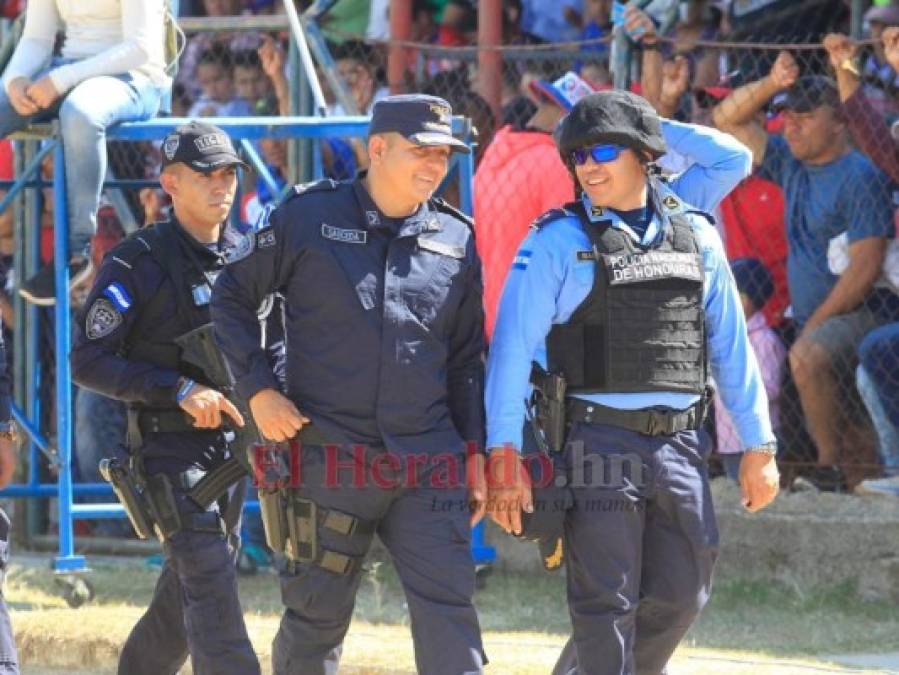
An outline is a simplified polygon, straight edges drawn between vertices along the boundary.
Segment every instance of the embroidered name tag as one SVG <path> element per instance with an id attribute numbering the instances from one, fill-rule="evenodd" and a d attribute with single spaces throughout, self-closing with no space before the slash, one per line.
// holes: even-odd
<path id="1" fill-rule="evenodd" d="M 423 249 L 442 255 L 448 256 L 453 258 L 460 259 L 465 258 L 465 248 L 456 246 L 425 237 L 419 237 L 417 240 L 418 246 Z"/>
<path id="2" fill-rule="evenodd" d="M 596 261 L 596 255 L 594 251 L 590 250 L 585 250 L 583 251 L 577 251 L 576 257 L 578 261 Z"/>
<path id="3" fill-rule="evenodd" d="M 322 236 L 328 239 L 342 243 L 363 244 L 367 243 L 367 232 L 362 230 L 351 230 L 338 228 L 322 223 L 321 230 Z"/>
<path id="4" fill-rule="evenodd" d="M 696 254 L 664 251 L 651 251 L 643 254 L 623 255 L 602 255 L 609 282 L 611 286 L 661 279 L 682 279 L 694 281 L 702 281 L 702 275 L 699 263 L 699 258 Z"/>

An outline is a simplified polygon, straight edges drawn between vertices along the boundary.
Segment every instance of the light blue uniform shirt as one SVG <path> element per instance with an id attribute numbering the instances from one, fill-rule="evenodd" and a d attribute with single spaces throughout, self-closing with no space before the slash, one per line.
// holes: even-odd
<path id="1" fill-rule="evenodd" d="M 641 241 L 612 211 L 590 216 L 592 221 L 607 220 L 646 247 L 656 242 L 669 215 L 684 214 L 691 220 L 700 247 L 704 272 L 704 303 L 710 365 L 722 400 L 733 418 L 745 449 L 774 441 L 768 414 L 768 403 L 755 357 L 748 340 L 743 310 L 718 233 L 704 216 L 685 213 L 695 209 L 710 210 L 752 169 L 749 150 L 730 136 L 712 129 L 665 121 L 662 126 L 668 146 L 694 163 L 668 185 L 651 178 L 649 194 L 656 212 Z M 559 218 L 530 233 L 519 250 L 505 285 L 489 355 L 486 394 L 489 448 L 510 445 L 520 450 L 532 360 L 546 367 L 546 337 L 554 324 L 564 324 L 589 293 L 593 285 L 596 261 L 578 259 L 577 251 L 589 251 L 593 246 L 576 216 Z M 685 410 L 698 400 L 697 395 L 680 392 L 644 392 L 583 395 L 578 397 L 620 410 L 659 406 Z M 584 204 L 589 215 L 593 210 L 585 195 Z"/>

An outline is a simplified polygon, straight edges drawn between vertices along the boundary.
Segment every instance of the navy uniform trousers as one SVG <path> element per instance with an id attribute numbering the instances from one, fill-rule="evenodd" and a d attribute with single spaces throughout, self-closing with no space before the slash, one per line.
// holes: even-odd
<path id="1" fill-rule="evenodd" d="M 574 424 L 569 436 L 565 465 L 574 496 L 574 508 L 567 514 L 565 528 L 568 603 L 574 632 L 553 671 L 554 675 L 657 675 L 664 672 L 668 660 L 709 597 L 718 539 L 706 463 L 712 444 L 706 432 L 687 431 L 665 436 L 647 436 L 613 426 Z"/>
<path id="2" fill-rule="evenodd" d="M 18 675 L 19 671 L 16 646 L 8 611 L 4 598 L 0 589 L 0 675 Z M 0 508 L 0 586 L 2 586 L 2 580 L 8 561 L 10 534 L 10 521 L 6 513 Z"/>
<path id="3" fill-rule="evenodd" d="M 120 655 L 118 675 L 175 675 L 190 656 L 193 672 L 199 675 L 254 675 L 261 671 L 248 637 L 238 596 L 236 562 L 239 545 L 239 526 L 246 481 L 241 481 L 232 491 L 223 516 L 228 533 L 227 539 L 222 533 L 181 530 L 164 543 L 165 560 L 149 607 L 130 633 Z M 198 513 L 202 510 L 187 498 L 183 490 L 174 488 L 182 513 Z"/>
<path id="4" fill-rule="evenodd" d="M 358 471 L 364 485 L 354 485 L 353 469 L 346 468 L 352 457 L 350 449 L 339 448 L 340 473 L 333 474 L 338 482 L 328 484 L 325 451 L 321 446 L 303 445 L 300 452 L 301 481 L 299 495 L 316 503 L 319 509 L 334 509 L 371 522 L 375 527 L 346 536 L 319 526 L 317 533 L 319 547 L 348 555 L 363 556 L 369 551 L 374 530 L 389 551 L 405 592 L 410 618 L 417 670 L 424 675 L 464 675 L 481 673 L 485 660 L 478 621 L 472 602 L 475 585 L 475 572 L 470 550 L 471 535 L 465 482 L 455 487 L 433 487 L 425 469 L 421 467 L 419 487 L 386 488 L 373 478 L 377 476 L 404 481 L 403 473 L 371 465 L 376 451 L 369 447 Z M 350 624 L 355 598 L 363 571 L 358 563 L 350 574 L 339 574 L 312 563 L 297 563 L 281 575 L 281 592 L 285 610 L 273 647 L 273 666 L 275 675 L 330 675 L 337 674 L 342 642 Z M 464 477 L 464 455 L 459 454 L 456 475 Z"/>

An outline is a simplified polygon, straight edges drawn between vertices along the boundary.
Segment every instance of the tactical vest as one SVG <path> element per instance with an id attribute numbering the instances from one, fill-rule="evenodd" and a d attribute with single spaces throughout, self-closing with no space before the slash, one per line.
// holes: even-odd
<path id="1" fill-rule="evenodd" d="M 168 221 L 153 224 L 133 234 L 111 254 L 127 265 L 132 265 L 140 255 L 150 255 L 163 271 L 168 283 L 162 283 L 154 296 L 142 310 L 141 315 L 131 331 L 122 351 L 122 356 L 133 361 L 141 361 L 176 371 L 202 384 L 210 385 L 204 373 L 182 361 L 180 347 L 174 342 L 177 337 L 210 322 L 210 303 L 212 284 L 217 273 L 217 269 L 205 269 L 199 256 L 189 250 L 189 244 L 174 222 Z"/>
<path id="2" fill-rule="evenodd" d="M 567 323 L 553 326 L 547 338 L 548 365 L 550 372 L 565 375 L 569 393 L 593 394 L 667 391 L 703 394 L 707 380 L 707 353 L 703 301 L 703 269 L 701 253 L 689 219 L 683 215 L 671 215 L 658 245 L 648 249 L 641 248 L 627 233 L 613 227 L 609 221 L 590 222 L 581 203 L 572 203 L 565 206 L 567 211 L 576 213 L 592 244 L 592 251 L 578 253 L 580 258 L 596 260 L 596 272 L 590 293 L 572 315 Z"/>

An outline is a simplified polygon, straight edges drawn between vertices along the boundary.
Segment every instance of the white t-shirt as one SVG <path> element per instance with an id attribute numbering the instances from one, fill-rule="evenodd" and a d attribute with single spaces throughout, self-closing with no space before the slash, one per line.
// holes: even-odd
<path id="1" fill-rule="evenodd" d="M 64 30 L 65 36 L 61 57 L 77 61 L 58 67 L 48 74 L 59 93 L 64 93 L 88 78 L 106 75 L 118 75 L 129 72 L 143 74 L 159 87 L 169 86 L 170 80 L 165 71 L 164 38 L 165 0 L 29 0 L 23 34 L 2 77 L 3 86 L 8 91 L 8 82 L 17 77 L 31 78 L 50 61 L 57 31 Z"/>

